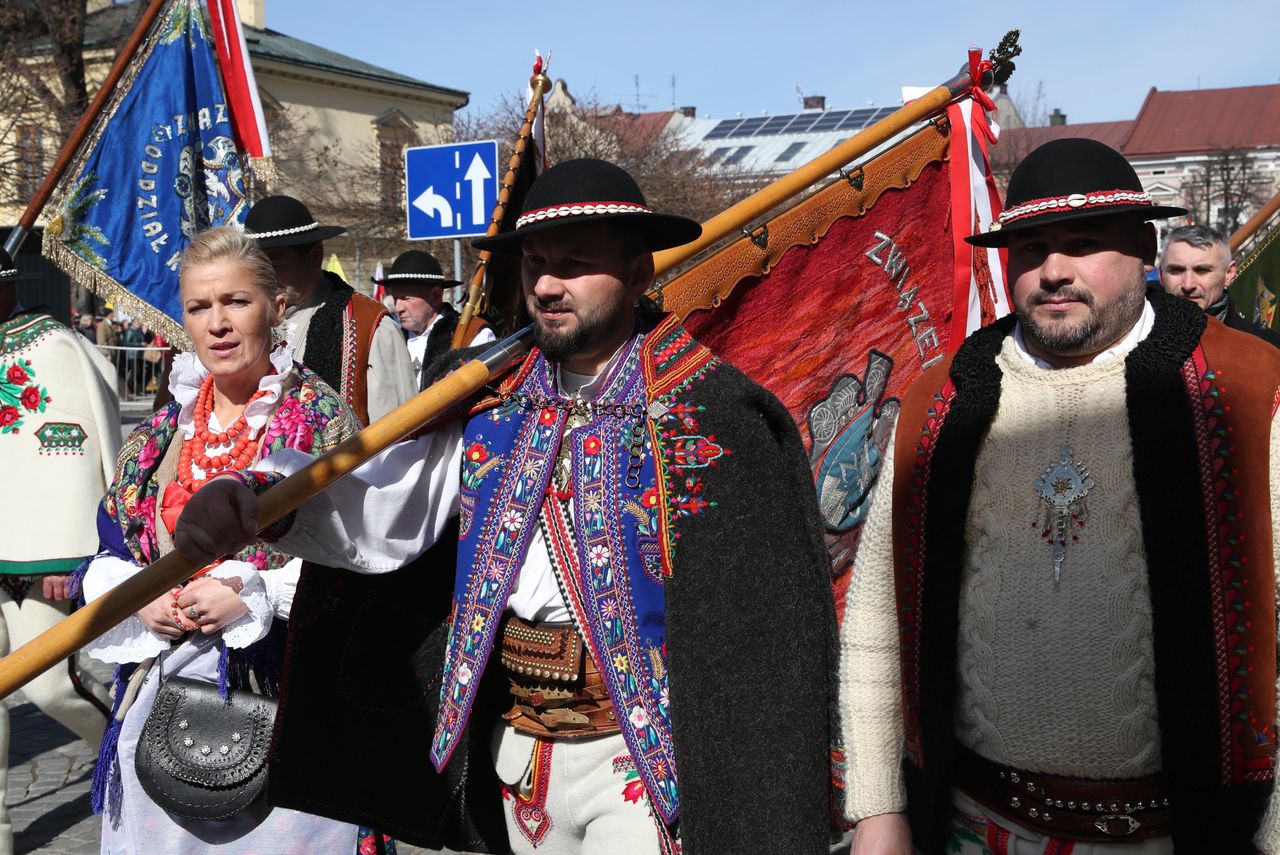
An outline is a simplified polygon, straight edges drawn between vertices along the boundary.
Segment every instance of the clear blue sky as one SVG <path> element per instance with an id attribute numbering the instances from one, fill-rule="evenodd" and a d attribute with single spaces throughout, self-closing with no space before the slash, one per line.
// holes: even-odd
<path id="1" fill-rule="evenodd" d="M 970 45 L 992 48 L 1008 28 L 1021 27 L 1024 53 L 1009 87 L 1017 102 L 1031 103 L 1042 81 L 1045 113 L 1059 106 L 1073 123 L 1133 118 L 1151 85 L 1166 90 L 1280 83 L 1280 63 L 1276 63 L 1280 8 L 1275 0 L 1240 0 L 1148 2 L 1088 0 L 1073 2 L 865 2 L 861 0 L 779 0 L 775 2 L 707 0 L 628 2 L 541 2 L 405 0 L 266 0 L 266 26 L 426 81 L 471 92 L 471 109 L 487 109 L 502 92 L 523 91 L 535 48 L 552 52 L 551 77 L 566 79 L 572 92 L 635 109 L 635 75 L 640 74 L 640 103 L 650 110 L 668 109 L 672 104 L 671 77 L 676 76 L 675 102 L 713 117 L 798 110 L 797 84 L 806 94 L 824 94 L 830 108 L 897 104 L 901 85 L 934 85 L 958 70 Z"/>

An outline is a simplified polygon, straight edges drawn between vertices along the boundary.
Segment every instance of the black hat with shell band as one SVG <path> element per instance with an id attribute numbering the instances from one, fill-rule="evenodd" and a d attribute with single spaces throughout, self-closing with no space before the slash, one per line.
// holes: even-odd
<path id="1" fill-rule="evenodd" d="M 1098 141 L 1084 138 L 1067 138 L 1048 142 L 1029 153 L 1015 169 L 1009 181 L 1004 210 L 985 232 L 965 238 L 970 244 L 987 247 L 1007 247 L 1010 233 L 1060 222 L 1120 214 L 1139 214 L 1146 220 L 1182 216 L 1188 213 L 1185 208 L 1155 204 L 1144 189 L 1135 171 L 1121 153 Z"/>

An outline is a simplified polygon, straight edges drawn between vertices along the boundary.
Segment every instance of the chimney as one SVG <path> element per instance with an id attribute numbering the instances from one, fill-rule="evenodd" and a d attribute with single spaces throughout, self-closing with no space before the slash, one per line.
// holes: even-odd
<path id="1" fill-rule="evenodd" d="M 679 113 L 685 117 L 692 118 L 696 118 L 696 106 L 683 106 L 678 109 Z"/>
<path id="2" fill-rule="evenodd" d="M 1061 126 L 1067 124 L 1067 115 L 1061 112 L 1060 108 L 1055 107 L 1052 113 L 1048 118 L 1050 126 Z"/>
<path id="3" fill-rule="evenodd" d="M 244 25 L 260 29 L 265 28 L 265 0 L 236 0 L 239 14 Z"/>
<path id="4" fill-rule="evenodd" d="M 826 110 L 825 95 L 805 95 L 802 102 L 804 110 Z"/>

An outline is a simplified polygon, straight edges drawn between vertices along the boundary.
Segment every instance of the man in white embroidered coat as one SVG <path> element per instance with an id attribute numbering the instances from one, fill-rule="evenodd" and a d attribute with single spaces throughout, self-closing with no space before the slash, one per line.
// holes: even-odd
<path id="1" fill-rule="evenodd" d="M 5 523 L 0 543 L 0 657 L 48 629 L 67 614 L 66 576 L 86 557 L 96 553 L 96 510 L 113 472 L 121 438 L 114 370 L 92 344 L 38 309 L 27 310 L 18 305 L 15 282 L 30 277 L 19 273 L 8 254 L 0 249 L 0 475 L 6 488 L 0 494 L 0 517 Z M 106 724 L 105 690 L 86 677 L 82 682 L 71 663 L 48 670 L 25 687 L 25 697 L 96 750 Z M 7 707 L 0 705 L 0 855 L 12 852 L 12 830 L 3 800 L 8 766 L 9 724 Z"/>
<path id="2" fill-rule="evenodd" d="M 979 246 L 1006 246 L 1015 315 L 971 335 L 952 358 L 924 375 L 908 390 L 855 564 L 841 642 L 841 707 L 848 762 L 846 812 L 857 824 L 853 855 L 975 853 L 1228 853 L 1280 851 L 1280 816 L 1272 800 L 1276 719 L 1275 518 L 1278 462 L 1274 404 L 1280 387 L 1280 359 L 1267 344 L 1208 319 L 1193 305 L 1157 292 L 1144 299 L 1145 277 L 1156 261 L 1153 219 L 1186 212 L 1154 205 L 1122 155 L 1093 140 L 1054 141 L 1029 154 L 1011 178 L 1006 209 L 992 231 L 968 239 Z"/>

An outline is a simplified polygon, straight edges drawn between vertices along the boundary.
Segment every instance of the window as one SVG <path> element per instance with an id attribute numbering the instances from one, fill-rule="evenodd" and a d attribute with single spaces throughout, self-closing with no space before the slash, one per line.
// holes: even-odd
<path id="1" fill-rule="evenodd" d="M 808 143 L 802 141 L 792 143 L 775 159 L 775 163 L 784 163 L 792 160 Z"/>
<path id="2" fill-rule="evenodd" d="M 404 162 L 404 149 L 414 143 L 415 125 L 409 117 L 399 110 L 393 109 L 375 119 L 377 145 L 378 149 L 380 205 L 386 210 L 402 210 L 405 205 Z"/>
<path id="3" fill-rule="evenodd" d="M 18 193 L 21 200 L 26 201 L 31 199 L 36 195 L 45 176 L 42 128 L 35 125 L 22 125 L 17 128 L 17 135 L 19 158 Z"/>

